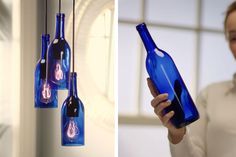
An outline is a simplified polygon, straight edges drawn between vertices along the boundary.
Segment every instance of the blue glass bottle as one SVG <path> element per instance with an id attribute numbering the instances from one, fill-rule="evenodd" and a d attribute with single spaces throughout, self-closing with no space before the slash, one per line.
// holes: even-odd
<path id="1" fill-rule="evenodd" d="M 64 21 L 65 15 L 62 13 L 58 13 L 56 17 L 56 30 L 55 37 L 49 46 L 48 55 L 49 60 L 48 61 L 48 74 L 51 86 L 55 89 L 68 89 L 69 82 L 70 62 L 70 56 L 71 54 L 69 45 L 65 39 L 64 32 Z"/>
<path id="2" fill-rule="evenodd" d="M 136 28 L 142 40 L 147 52 L 146 64 L 146 68 L 149 75 L 156 88 L 159 93 L 168 93 L 168 97 L 171 101 L 171 105 L 164 110 L 164 113 L 167 113 L 173 110 L 175 113 L 171 120 L 172 124 L 177 128 L 180 128 L 189 124 L 199 119 L 199 114 L 193 101 L 188 91 L 174 62 L 169 54 L 162 50 L 157 47 L 148 31 L 147 26 L 143 23 L 136 26 Z"/>
<path id="3" fill-rule="evenodd" d="M 56 108 L 58 103 L 57 96 L 57 91 L 51 88 L 51 87 L 47 79 L 46 71 L 47 65 L 47 48 L 49 44 L 50 38 L 49 34 L 45 34 L 43 35 L 42 36 L 42 50 L 41 57 L 37 63 L 35 72 L 34 91 L 35 99 L 35 107 L 38 108 Z"/>
<path id="4" fill-rule="evenodd" d="M 74 71 L 70 75 L 70 81 L 68 95 L 62 106 L 61 113 L 61 131 L 62 145 L 65 146 L 83 146 L 84 144 L 84 106 L 81 100 L 78 98 L 77 93 L 76 79 L 77 75 Z"/>

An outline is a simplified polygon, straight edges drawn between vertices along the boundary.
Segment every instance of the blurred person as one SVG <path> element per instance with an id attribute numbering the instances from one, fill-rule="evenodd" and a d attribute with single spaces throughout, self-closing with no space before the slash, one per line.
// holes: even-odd
<path id="1" fill-rule="evenodd" d="M 151 104 L 154 109 L 155 114 L 158 116 L 162 123 L 168 130 L 168 137 L 170 144 L 171 153 L 173 157 L 236 157 L 236 72 L 233 77 L 233 80 L 216 83 L 208 86 L 201 92 L 197 99 L 196 104 L 200 115 L 200 119 L 188 126 L 178 129 L 174 127 L 170 121 L 174 114 L 175 114 L 173 110 L 165 114 L 162 111 L 172 103 L 168 99 L 168 94 L 166 93 L 159 94 L 155 89 L 154 85 L 149 77 L 147 80 L 149 88 L 154 98 L 151 102 Z M 235 59 L 236 59 L 236 2 L 234 2 L 228 6 L 225 17 L 224 24 L 224 30 L 226 38 L 229 44 L 230 49 Z"/>

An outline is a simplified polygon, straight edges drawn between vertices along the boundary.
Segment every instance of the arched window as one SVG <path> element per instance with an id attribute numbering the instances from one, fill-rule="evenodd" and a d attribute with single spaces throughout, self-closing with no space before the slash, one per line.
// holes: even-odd
<path id="1" fill-rule="evenodd" d="M 114 104 L 114 28 L 113 30 L 114 23 L 114 5 L 113 1 L 107 0 L 88 1 L 84 3 L 82 1 L 76 5 L 76 21 L 75 48 L 75 68 L 78 74 L 78 93 L 79 95 L 86 105 L 87 116 L 93 119 L 93 121 L 102 126 L 109 129 L 114 129 L 114 113 L 115 109 Z M 70 42 L 72 31 L 71 33 L 72 23 L 72 13 L 68 20 L 67 30 L 66 32 L 67 38 Z"/>

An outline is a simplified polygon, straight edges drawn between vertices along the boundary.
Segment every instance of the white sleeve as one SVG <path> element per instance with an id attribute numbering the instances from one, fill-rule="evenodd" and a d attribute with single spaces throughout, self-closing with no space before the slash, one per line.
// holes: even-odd
<path id="1" fill-rule="evenodd" d="M 196 103 L 198 111 L 199 111 L 200 117 L 199 119 L 188 126 L 187 129 L 186 133 L 181 141 L 177 144 L 172 144 L 170 141 L 170 148 L 172 156 L 173 157 L 206 157 L 206 136 L 207 122 L 208 122 L 206 106 L 207 106 L 207 90 L 204 90 L 199 96 Z"/>

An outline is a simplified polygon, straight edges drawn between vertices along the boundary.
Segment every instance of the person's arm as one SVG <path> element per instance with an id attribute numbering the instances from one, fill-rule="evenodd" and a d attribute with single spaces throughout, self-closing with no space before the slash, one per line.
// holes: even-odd
<path id="1" fill-rule="evenodd" d="M 206 114 L 206 93 L 202 93 L 198 99 L 197 102 L 197 107 L 200 114 L 200 119 L 190 125 L 189 130 L 188 128 L 186 132 L 186 127 L 184 127 L 180 129 L 176 129 L 172 124 L 170 121 L 171 118 L 174 114 L 174 112 L 172 111 L 168 113 L 163 115 L 163 114 L 162 110 L 172 104 L 167 100 L 168 95 L 166 94 L 160 94 L 156 91 L 154 86 L 151 80 L 147 78 L 149 88 L 154 98 L 151 102 L 151 104 L 154 109 L 154 111 L 159 118 L 163 125 L 164 126 L 168 129 L 168 138 L 170 142 L 171 153 L 173 157 L 205 157 L 205 147 L 206 125 L 207 121 Z"/>
<path id="2" fill-rule="evenodd" d="M 208 120 L 206 112 L 207 100 L 207 91 L 205 90 L 198 96 L 196 104 L 200 115 L 200 119 L 193 123 L 188 126 L 186 133 L 183 138 L 178 144 L 174 144 L 170 142 L 170 146 L 172 157 L 206 157 L 206 142 L 207 122 Z"/>
<path id="3" fill-rule="evenodd" d="M 174 111 L 171 111 L 165 114 L 163 114 L 163 110 L 171 104 L 170 100 L 166 99 L 168 98 L 168 94 L 167 93 L 161 94 L 159 94 L 154 85 L 152 81 L 148 78 L 147 81 L 149 89 L 151 93 L 154 98 L 151 102 L 151 104 L 154 109 L 155 114 L 156 114 L 162 123 L 168 130 L 168 137 L 171 142 L 175 144 L 179 143 L 182 139 L 186 131 L 186 128 L 184 127 L 179 129 L 175 128 L 173 124 L 170 121 L 170 120 L 173 116 L 175 114 Z"/>

